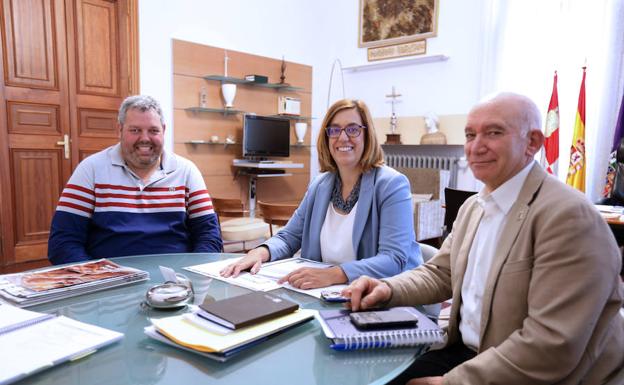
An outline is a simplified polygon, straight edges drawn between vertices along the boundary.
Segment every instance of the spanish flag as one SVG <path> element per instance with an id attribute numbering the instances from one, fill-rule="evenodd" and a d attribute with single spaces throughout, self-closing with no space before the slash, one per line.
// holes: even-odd
<path id="1" fill-rule="evenodd" d="M 577 112 L 574 129 L 573 140 L 570 155 L 570 163 L 566 183 L 582 192 L 585 192 L 586 152 L 585 154 L 585 88 L 586 68 L 584 65 L 579 97 Z"/>

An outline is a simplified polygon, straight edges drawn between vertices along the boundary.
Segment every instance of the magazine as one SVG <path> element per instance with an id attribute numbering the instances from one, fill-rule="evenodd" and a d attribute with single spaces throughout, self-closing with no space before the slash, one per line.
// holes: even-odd
<path id="1" fill-rule="evenodd" d="M 141 281 L 149 280 L 149 276 L 147 272 L 129 267 L 125 267 L 106 259 L 98 260 L 28 272 L 4 275 L 0 275 L 0 297 L 8 302 L 21 307 L 26 307 L 97 291 Z"/>

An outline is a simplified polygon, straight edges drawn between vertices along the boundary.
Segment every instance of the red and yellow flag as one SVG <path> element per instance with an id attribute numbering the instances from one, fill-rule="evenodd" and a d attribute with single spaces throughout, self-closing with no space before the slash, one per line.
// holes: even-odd
<path id="1" fill-rule="evenodd" d="M 585 152 L 585 83 L 586 73 L 586 68 L 584 65 L 582 80 L 580 89 L 578 105 L 574 129 L 573 140 L 570 156 L 570 163 L 566 183 L 582 192 L 585 192 L 586 153 Z"/>
<path id="2" fill-rule="evenodd" d="M 559 111 L 557 85 L 557 73 L 555 70 L 553 87 L 545 124 L 545 131 L 544 154 L 543 164 L 548 173 L 556 175 L 558 174 L 559 142 Z"/>

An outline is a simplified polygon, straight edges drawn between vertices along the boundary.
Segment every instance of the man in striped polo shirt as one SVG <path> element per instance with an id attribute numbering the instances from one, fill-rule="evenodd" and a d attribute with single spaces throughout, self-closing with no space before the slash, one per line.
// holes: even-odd
<path id="1" fill-rule="evenodd" d="M 76 169 L 62 192 L 52 223 L 48 247 L 48 258 L 54 264 L 82 261 L 96 258 L 132 255 L 190 252 L 221 252 L 222 241 L 216 215 L 200 171 L 191 161 L 163 149 L 165 125 L 160 104 L 153 97 L 138 95 L 126 98 L 120 107 L 118 121 L 121 137 L 120 142 L 83 160 Z"/>

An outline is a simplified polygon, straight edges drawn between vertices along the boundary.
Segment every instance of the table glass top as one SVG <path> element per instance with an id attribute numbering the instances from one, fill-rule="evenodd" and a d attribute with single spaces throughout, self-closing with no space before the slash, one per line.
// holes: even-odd
<path id="1" fill-rule="evenodd" d="M 152 286 L 163 282 L 158 265 L 168 266 L 192 279 L 196 295 L 194 303 L 199 304 L 207 294 L 218 299 L 244 294 L 249 290 L 183 270 L 183 267 L 239 256 L 234 254 L 169 254 L 115 258 L 119 264 L 138 268 L 149 272 L 152 280 L 36 306 L 29 309 L 41 312 L 55 313 L 124 333 L 123 340 L 82 359 L 59 365 L 29 377 L 19 383 L 28 384 L 176 384 L 203 382 L 216 382 L 220 384 L 242 384 L 252 382 L 256 384 L 351 384 L 384 383 L 396 376 L 410 364 L 419 349 L 405 349 L 339 352 L 329 348 L 330 342 L 324 335 L 317 321 L 311 321 L 255 346 L 223 363 L 165 345 L 146 336 L 143 332 L 144 327 L 150 325 L 149 318 L 158 318 L 179 314 L 188 310 L 167 311 L 151 309 L 143 305 L 145 292 Z M 321 309 L 337 308 L 341 305 L 324 303 L 313 297 L 280 288 L 273 293 L 298 303 L 304 308 Z"/>

